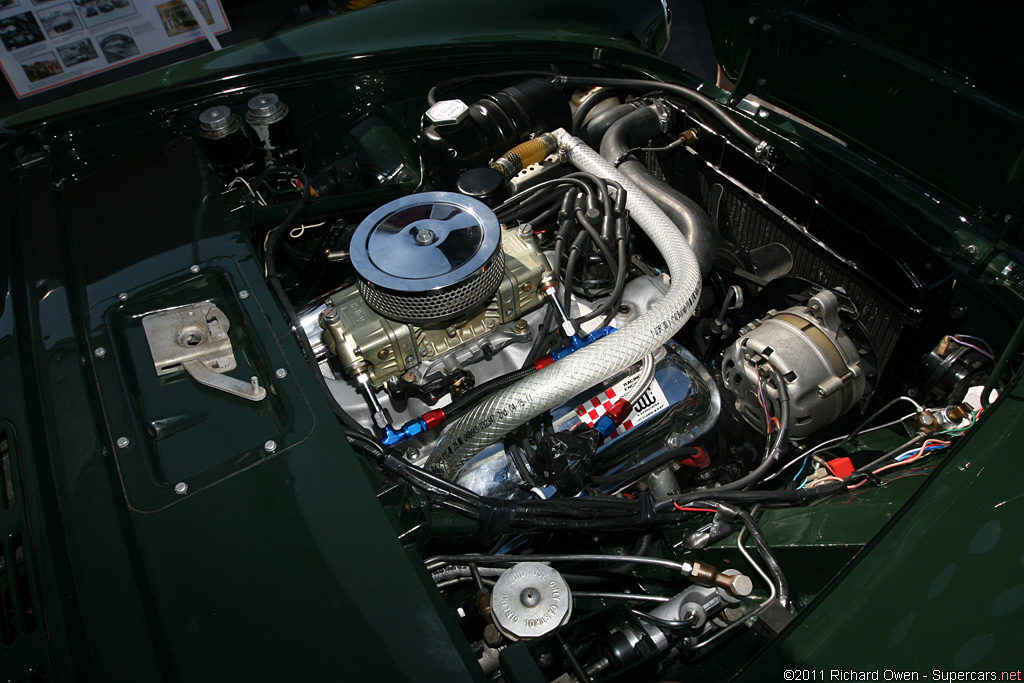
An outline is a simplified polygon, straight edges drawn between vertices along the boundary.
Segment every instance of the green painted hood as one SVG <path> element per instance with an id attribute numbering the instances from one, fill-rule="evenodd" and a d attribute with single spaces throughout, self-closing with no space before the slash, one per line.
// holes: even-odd
<path id="1" fill-rule="evenodd" d="M 976 6 L 949 1 L 895 4 L 878 0 L 775 0 L 767 3 L 742 0 L 716 0 L 705 5 L 718 59 L 727 78 L 735 83 L 733 103 L 751 95 L 821 127 L 880 164 L 891 167 L 934 197 L 936 202 L 952 201 L 968 220 L 986 223 L 999 238 L 1020 246 L 1022 197 L 1024 186 L 1024 96 L 1013 78 L 1021 59 L 1016 36 L 1020 10 L 1012 4 Z"/>

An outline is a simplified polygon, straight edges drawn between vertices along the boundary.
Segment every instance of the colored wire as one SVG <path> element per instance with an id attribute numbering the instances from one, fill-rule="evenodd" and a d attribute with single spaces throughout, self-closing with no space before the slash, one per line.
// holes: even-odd
<path id="1" fill-rule="evenodd" d="M 694 512 L 715 513 L 716 510 L 708 508 L 685 507 L 673 502 L 674 507 L 678 510 L 686 512 Z"/>
<path id="2" fill-rule="evenodd" d="M 766 424 L 766 432 L 771 433 L 771 416 L 768 410 L 763 390 L 765 379 L 761 378 L 758 381 L 758 390 L 757 395 L 758 401 L 763 410 Z"/>
<path id="3" fill-rule="evenodd" d="M 793 481 L 797 480 L 812 455 L 823 450 L 828 450 L 849 440 L 857 434 L 866 434 L 900 424 L 917 415 L 916 411 L 903 417 L 869 429 L 862 429 L 858 432 L 853 432 L 849 434 L 831 439 L 811 448 L 788 462 L 776 472 L 765 479 L 766 482 L 778 477 L 781 473 L 799 462 L 804 461 L 803 465 L 794 477 Z M 876 412 L 873 418 L 878 416 L 884 409 Z"/>
<path id="4" fill-rule="evenodd" d="M 974 350 L 983 355 L 991 360 L 994 360 L 994 355 L 990 352 L 972 343 L 963 340 L 960 335 L 954 335 L 947 338 L 961 346 Z"/>

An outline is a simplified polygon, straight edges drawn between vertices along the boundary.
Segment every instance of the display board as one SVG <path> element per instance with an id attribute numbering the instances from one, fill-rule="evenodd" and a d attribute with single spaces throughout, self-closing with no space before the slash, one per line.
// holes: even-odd
<path id="1" fill-rule="evenodd" d="M 0 0 L 0 66 L 17 97 L 22 98 L 79 79 L 231 30 L 219 0 Z"/>

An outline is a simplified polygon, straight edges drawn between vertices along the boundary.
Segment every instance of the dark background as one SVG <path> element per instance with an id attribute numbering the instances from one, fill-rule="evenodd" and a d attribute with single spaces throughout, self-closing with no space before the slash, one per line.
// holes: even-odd
<path id="1" fill-rule="evenodd" d="M 250 40 L 263 38 L 279 31 L 345 11 L 349 0 L 221 0 L 231 28 L 229 32 L 217 36 L 221 45 L 226 47 Z M 198 42 L 48 90 L 19 100 L 4 79 L 0 79 L 0 117 L 45 104 L 209 52 L 212 48 L 203 40 Z M 672 16 L 672 38 L 664 57 L 708 81 L 714 82 L 717 70 L 701 0 L 670 0 L 669 5 Z"/>

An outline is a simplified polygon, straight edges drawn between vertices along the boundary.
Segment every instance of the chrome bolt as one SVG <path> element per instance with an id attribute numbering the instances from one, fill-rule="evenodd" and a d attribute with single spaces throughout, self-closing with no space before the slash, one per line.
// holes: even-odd
<path id="1" fill-rule="evenodd" d="M 187 483 L 183 482 L 178 482 L 174 488 L 175 493 L 179 495 L 183 495 L 187 493 L 188 489 Z"/>
<path id="2" fill-rule="evenodd" d="M 200 267 L 197 265 L 193 265 L 188 269 L 193 273 L 197 273 L 200 271 Z"/>
<path id="3" fill-rule="evenodd" d="M 123 292 L 118 295 L 118 299 L 123 301 L 128 299 L 128 294 L 124 292 Z"/>
<path id="4" fill-rule="evenodd" d="M 240 299 L 244 300 L 248 298 L 250 293 L 246 290 L 241 290 L 238 295 Z"/>
<path id="5" fill-rule="evenodd" d="M 105 348 L 101 347 L 97 347 L 94 351 L 94 356 L 97 358 L 102 358 L 104 357 L 106 353 Z"/>
<path id="6" fill-rule="evenodd" d="M 124 449 L 128 447 L 131 441 L 126 437 L 122 436 L 117 439 L 116 442 L 117 448 Z"/>
<path id="7" fill-rule="evenodd" d="M 409 365 L 415 362 L 415 358 L 413 355 L 409 355 L 405 358 L 405 362 L 408 366 Z"/>
<path id="8" fill-rule="evenodd" d="M 275 376 L 280 379 L 284 379 L 287 375 L 287 371 L 283 368 L 278 368 L 275 372 Z"/>
<path id="9" fill-rule="evenodd" d="M 264 445 L 264 450 L 268 453 L 274 453 L 277 449 L 277 443 L 273 440 L 267 440 Z"/>

